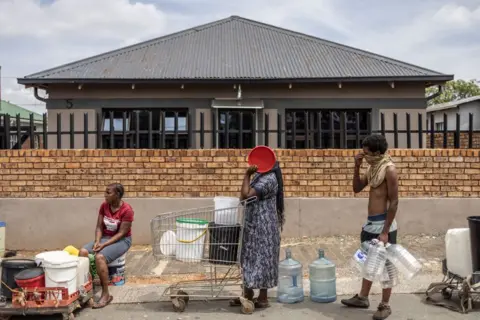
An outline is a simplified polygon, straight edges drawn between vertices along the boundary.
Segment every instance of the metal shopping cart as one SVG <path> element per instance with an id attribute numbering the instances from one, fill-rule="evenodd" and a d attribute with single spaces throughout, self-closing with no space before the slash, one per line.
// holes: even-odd
<path id="1" fill-rule="evenodd" d="M 215 210 L 215 206 L 167 213 L 159 215 L 151 220 L 151 229 L 153 256 L 160 261 L 159 268 L 161 272 L 160 280 L 168 285 L 163 293 L 163 297 L 170 297 L 174 311 L 183 312 L 186 308 L 190 299 L 200 298 L 204 300 L 240 298 L 242 313 L 249 314 L 254 311 L 254 303 L 242 298 L 243 285 L 240 261 L 245 220 L 245 213 L 248 209 L 257 199 L 254 197 L 241 202 L 237 206 Z"/>

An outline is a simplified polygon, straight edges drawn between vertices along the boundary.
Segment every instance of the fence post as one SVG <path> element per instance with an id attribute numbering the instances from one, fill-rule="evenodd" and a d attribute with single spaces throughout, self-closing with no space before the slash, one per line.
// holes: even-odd
<path id="1" fill-rule="evenodd" d="M 305 131 L 304 135 L 305 149 L 309 149 L 309 116 L 308 111 L 305 111 Z"/>
<path id="2" fill-rule="evenodd" d="M 317 118 L 318 126 L 317 133 L 318 145 L 317 143 L 318 149 L 322 149 L 322 114 L 320 110 L 318 113 L 317 111 Z"/>
<path id="3" fill-rule="evenodd" d="M 200 148 L 203 149 L 204 149 L 204 137 L 205 133 L 204 124 L 204 112 L 201 112 L 200 115 Z"/>
<path id="4" fill-rule="evenodd" d="M 398 122 L 397 115 L 395 112 L 393 115 L 394 134 L 394 148 L 398 148 Z"/>
<path id="5" fill-rule="evenodd" d="M 69 126 L 71 127 L 69 128 L 70 134 L 70 149 L 74 149 L 75 132 L 74 129 L 74 113 L 70 113 Z"/>
<path id="6" fill-rule="evenodd" d="M 270 114 L 266 113 L 264 115 L 264 145 L 269 146 L 269 115 Z"/>
<path id="7" fill-rule="evenodd" d="M 217 112 L 214 108 L 214 110 L 212 110 L 212 148 L 216 149 L 217 147 Z"/>
<path id="8" fill-rule="evenodd" d="M 57 133 L 56 131 L 57 139 L 57 149 L 62 149 L 62 123 L 61 114 L 59 113 L 57 113 Z"/>
<path id="9" fill-rule="evenodd" d="M 355 136 L 356 148 L 360 148 L 361 147 L 360 136 L 360 119 L 359 112 L 356 112 L 355 115 L 356 118 L 355 123 Z M 381 115 L 382 116 L 384 116 L 383 112 Z"/>
<path id="10" fill-rule="evenodd" d="M 469 124 L 468 141 L 468 148 L 473 148 L 473 113 L 469 113 Z"/>
<path id="11" fill-rule="evenodd" d="M 192 122 L 192 117 L 190 111 L 187 114 L 187 121 L 188 139 L 188 148 L 191 149 L 193 148 L 194 142 Z"/>
<path id="12" fill-rule="evenodd" d="M 88 113 L 84 113 L 84 148 L 87 149 L 89 148 L 89 126 L 88 117 Z"/>
<path id="13" fill-rule="evenodd" d="M 47 113 L 44 113 L 43 116 L 43 124 L 42 122 L 43 130 L 43 147 L 44 149 L 48 149 L 48 130 Z"/>
<path id="14" fill-rule="evenodd" d="M 407 143 L 407 148 L 410 149 L 411 147 L 411 124 L 410 113 L 406 113 L 406 119 Z"/>
<path id="15" fill-rule="evenodd" d="M 330 148 L 334 149 L 335 137 L 334 122 L 333 111 L 330 111 L 330 144 Z"/>
<path id="16" fill-rule="evenodd" d="M 10 116 L 9 114 L 5 114 L 4 117 L 5 136 L 5 145 L 6 149 L 10 149 L 11 148 L 10 137 Z"/>
<path id="17" fill-rule="evenodd" d="M 346 118 L 346 114 L 343 110 L 340 114 L 340 135 L 339 133 L 340 139 L 340 147 L 341 149 L 345 149 L 347 145 L 347 135 Z"/>
<path id="18" fill-rule="evenodd" d="M 148 149 L 152 149 L 153 148 L 153 144 L 152 127 L 152 112 L 150 109 L 148 112 Z"/>
<path id="19" fill-rule="evenodd" d="M 421 113 L 418 113 L 418 142 L 420 150 L 422 147 L 423 149 L 423 117 Z"/>
<path id="20" fill-rule="evenodd" d="M 444 113 L 444 120 L 443 137 L 443 148 L 447 148 L 448 146 L 448 119 L 446 113 Z"/>
<path id="21" fill-rule="evenodd" d="M 277 116 L 277 144 L 278 148 L 282 148 L 282 128 L 283 124 L 282 122 L 282 118 L 281 114 L 278 113 Z"/>
<path id="22" fill-rule="evenodd" d="M 110 149 L 114 149 L 114 138 L 115 140 L 114 131 L 114 118 L 113 111 L 110 111 L 109 114 L 109 123 L 110 123 L 109 127 L 110 131 L 109 130 L 110 136 L 110 140 L 109 147 Z"/>
<path id="23" fill-rule="evenodd" d="M 296 149 L 296 112 L 295 110 L 292 114 L 292 149 Z"/>
<path id="24" fill-rule="evenodd" d="M 384 137 L 386 135 L 385 130 L 385 114 L 383 113 L 381 113 L 381 133 Z M 359 120 L 360 119 L 356 120 L 359 121 Z"/>
<path id="25" fill-rule="evenodd" d="M 136 111 L 135 114 L 135 141 L 136 143 L 135 148 L 138 149 L 140 145 L 140 137 L 139 122 L 140 124 L 139 117 L 139 111 Z"/>
<path id="26" fill-rule="evenodd" d="M 227 111 L 225 113 L 225 123 L 223 132 L 224 132 L 225 145 L 224 148 L 228 149 L 229 147 L 229 135 L 230 113 L 231 112 Z M 256 135 L 256 132 L 255 127 L 252 127 L 252 131 L 253 129 Z"/>

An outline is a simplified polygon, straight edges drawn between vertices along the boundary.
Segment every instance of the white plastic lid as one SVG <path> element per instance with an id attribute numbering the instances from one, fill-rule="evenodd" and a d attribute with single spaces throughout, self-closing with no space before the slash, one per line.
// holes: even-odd
<path id="1" fill-rule="evenodd" d="M 176 233 L 171 230 L 167 230 L 162 236 L 160 240 L 159 246 L 160 246 L 161 253 L 166 256 L 171 256 L 175 255 L 176 249 Z"/>
<path id="2" fill-rule="evenodd" d="M 43 262 L 44 266 L 53 268 L 70 267 L 78 265 L 79 261 L 78 257 L 69 255 L 69 254 L 65 255 L 61 254 L 52 254 L 45 257 Z"/>

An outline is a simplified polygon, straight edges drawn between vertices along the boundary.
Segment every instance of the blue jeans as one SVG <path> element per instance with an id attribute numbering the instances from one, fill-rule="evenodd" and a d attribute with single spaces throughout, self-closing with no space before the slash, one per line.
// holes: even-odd
<path id="1" fill-rule="evenodd" d="M 125 237 L 110 245 L 105 247 L 98 253 L 102 254 L 105 258 L 107 263 L 108 264 L 112 262 L 120 257 L 126 253 L 129 249 L 131 247 L 132 241 L 131 237 Z M 93 249 L 94 241 L 93 241 L 82 247 L 88 251 L 88 252 L 92 254 L 94 253 Z M 110 237 L 101 237 L 100 244 L 104 243 L 110 239 Z"/>

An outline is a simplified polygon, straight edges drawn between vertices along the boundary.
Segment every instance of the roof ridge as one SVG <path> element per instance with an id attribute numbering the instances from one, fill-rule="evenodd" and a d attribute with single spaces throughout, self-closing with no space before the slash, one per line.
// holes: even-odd
<path id="1" fill-rule="evenodd" d="M 413 71 L 423 70 L 427 72 L 437 73 L 438 75 L 442 75 L 442 73 L 434 70 L 418 66 L 411 63 L 405 62 L 382 55 L 378 54 L 365 50 L 342 44 L 304 33 L 287 29 L 285 28 L 262 22 L 242 17 L 236 16 L 231 16 L 231 18 L 245 23 L 265 28 L 285 34 L 311 41 L 320 41 L 326 45 L 332 47 L 351 53 L 355 53 L 377 59 L 385 62 L 391 64 L 409 69 Z"/>
<path id="2" fill-rule="evenodd" d="M 55 73 L 59 71 L 65 71 L 74 69 L 78 67 L 97 62 L 104 59 L 117 56 L 138 50 L 151 45 L 164 41 L 187 35 L 193 31 L 202 31 L 215 26 L 235 20 L 241 17 L 235 16 L 226 18 L 203 24 L 185 29 L 138 43 L 89 57 L 41 71 L 26 76 L 23 78 L 33 78 L 39 74 L 49 75 L 51 73 Z M 67 66 L 73 66 L 70 68 Z M 56 72 L 50 72 L 56 70 Z"/>

